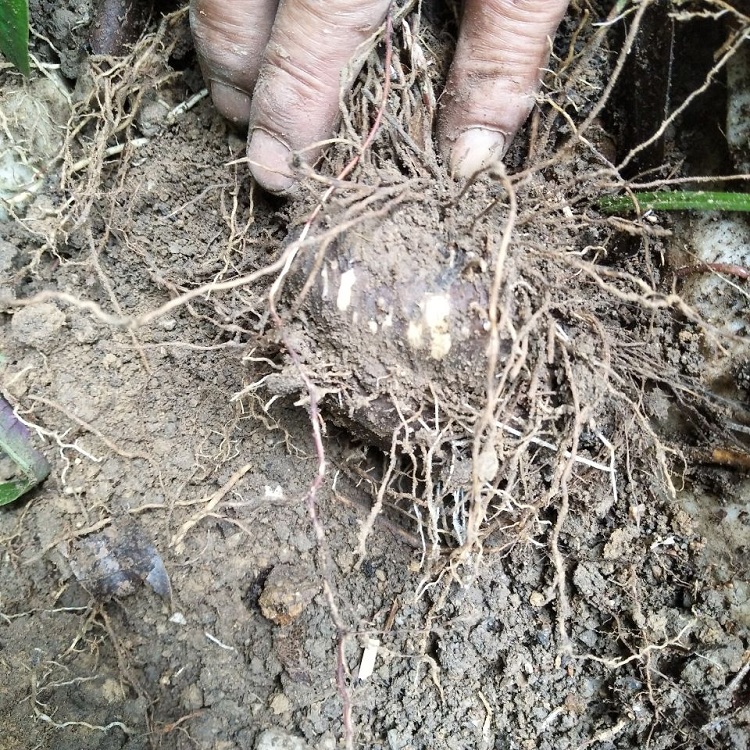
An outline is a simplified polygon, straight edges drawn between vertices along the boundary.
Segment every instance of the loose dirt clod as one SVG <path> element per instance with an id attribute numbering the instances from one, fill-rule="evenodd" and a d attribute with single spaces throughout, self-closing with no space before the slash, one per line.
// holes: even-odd
<path id="1" fill-rule="evenodd" d="M 20 343 L 36 347 L 42 350 L 48 350 L 56 345 L 59 333 L 66 321 L 66 316 L 60 308 L 53 303 L 43 303 L 36 306 L 17 310 L 13 315 L 10 326 L 13 337 Z"/>

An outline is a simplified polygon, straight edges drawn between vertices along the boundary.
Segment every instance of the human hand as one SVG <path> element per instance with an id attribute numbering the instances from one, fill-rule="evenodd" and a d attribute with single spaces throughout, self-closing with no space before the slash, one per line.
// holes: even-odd
<path id="1" fill-rule="evenodd" d="M 330 137 L 338 118 L 340 77 L 358 46 L 374 32 L 387 14 L 388 0 L 191 0 L 191 24 L 202 68 L 215 106 L 229 121 L 250 127 L 247 156 L 256 181 L 270 192 L 283 193 L 293 187 L 295 180 L 290 162 L 293 152 L 302 151 L 305 162 L 315 162 L 323 148 L 315 145 Z M 504 154 L 511 139 L 531 111 L 541 69 L 547 62 L 550 42 L 569 0 L 465 0 L 458 45 L 440 105 L 438 145 L 453 175 L 466 178 Z"/>

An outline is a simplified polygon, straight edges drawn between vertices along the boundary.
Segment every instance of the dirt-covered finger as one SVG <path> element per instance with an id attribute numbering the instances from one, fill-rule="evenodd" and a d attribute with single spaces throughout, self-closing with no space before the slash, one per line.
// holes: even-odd
<path id="1" fill-rule="evenodd" d="M 503 155 L 515 133 L 527 117 L 533 105 L 541 70 L 548 60 L 551 40 L 567 7 L 567 0 L 466 0 L 458 44 L 443 98 L 438 133 L 440 147 L 454 176 L 467 177 Z"/>
<path id="2" fill-rule="evenodd" d="M 330 137 L 339 113 L 339 92 L 357 72 L 350 65 L 358 47 L 369 38 L 385 16 L 389 5 L 389 0 L 330 0 L 324 3 L 313 0 L 286 0 L 280 6 L 252 102 L 248 148 L 248 157 L 252 171 L 259 183 L 272 192 L 285 192 L 293 186 L 294 180 L 291 160 L 293 152 L 300 152 L 305 161 L 311 163 L 319 156 L 321 149 L 316 144 Z"/>
<path id="3" fill-rule="evenodd" d="M 246 124 L 249 119 L 251 98 L 276 13 L 278 0 L 190 0 L 190 22 L 203 74 L 215 105 L 224 116 L 237 124 Z"/>

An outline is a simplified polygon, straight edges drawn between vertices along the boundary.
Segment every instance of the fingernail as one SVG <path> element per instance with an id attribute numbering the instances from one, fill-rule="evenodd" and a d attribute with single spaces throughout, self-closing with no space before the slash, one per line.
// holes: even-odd
<path id="1" fill-rule="evenodd" d="M 451 152 L 450 163 L 451 172 L 455 177 L 464 178 L 469 178 L 503 156 L 506 144 L 506 138 L 501 132 L 478 127 L 469 129 L 461 134 L 456 141 Z"/>
<path id="2" fill-rule="evenodd" d="M 266 190 L 273 193 L 285 193 L 295 184 L 295 180 L 290 163 L 292 152 L 286 144 L 263 129 L 257 128 L 251 132 L 247 150 L 247 156 L 251 171 L 256 181 Z"/>
<path id="3" fill-rule="evenodd" d="M 250 96 L 242 90 L 227 84 L 217 81 L 210 81 L 210 94 L 215 107 L 225 118 L 238 125 L 247 125 L 249 118 L 251 102 Z"/>

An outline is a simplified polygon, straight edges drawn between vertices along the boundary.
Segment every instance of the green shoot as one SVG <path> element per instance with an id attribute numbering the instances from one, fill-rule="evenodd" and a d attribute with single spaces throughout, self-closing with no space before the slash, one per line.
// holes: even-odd
<path id="1" fill-rule="evenodd" d="M 44 456 L 31 445 L 31 436 L 27 428 L 15 415 L 11 406 L 4 398 L 0 397 L 0 451 L 10 458 L 17 470 L 16 477 L 0 481 L 0 506 L 11 503 L 44 480 L 50 472 L 50 467 Z"/>
<path id="2" fill-rule="evenodd" d="M 717 192 L 705 191 L 692 191 L 676 192 L 661 191 L 657 192 L 637 192 L 630 195 L 601 197 L 598 201 L 598 207 L 602 212 L 610 214 L 638 211 L 642 213 L 649 210 L 660 211 L 685 211 L 689 210 L 708 211 L 744 212 L 750 211 L 750 193 Z"/>

